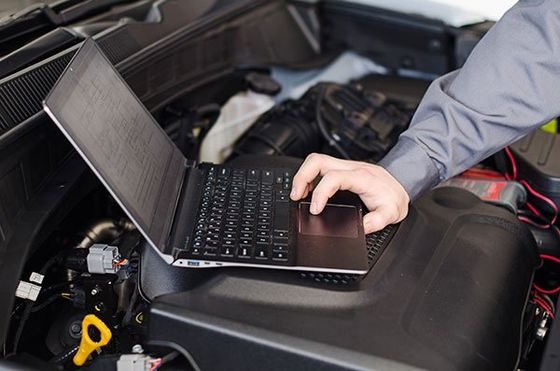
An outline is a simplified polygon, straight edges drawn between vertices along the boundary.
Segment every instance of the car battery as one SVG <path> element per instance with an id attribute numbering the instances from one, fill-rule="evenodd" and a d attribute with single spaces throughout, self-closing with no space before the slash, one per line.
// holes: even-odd
<path id="1" fill-rule="evenodd" d="M 560 137 L 556 134 L 543 131 L 539 129 L 531 133 L 512 145 L 510 147 L 516 161 L 518 174 L 518 178 L 526 180 L 537 192 L 541 193 L 549 198 L 558 206 L 560 206 Z"/>
<path id="2" fill-rule="evenodd" d="M 517 182 L 498 179 L 481 179 L 462 176 L 458 176 L 450 179 L 440 185 L 465 189 L 476 195 L 482 200 L 486 202 L 504 207 L 516 214 L 519 207 L 526 203 L 527 195 L 525 189 L 521 184 Z"/>

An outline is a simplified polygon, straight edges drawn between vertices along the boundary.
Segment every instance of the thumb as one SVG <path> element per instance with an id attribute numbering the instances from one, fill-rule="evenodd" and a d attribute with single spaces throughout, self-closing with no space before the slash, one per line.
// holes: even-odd
<path id="1" fill-rule="evenodd" d="M 393 213 L 389 207 L 385 206 L 381 206 L 365 215 L 363 221 L 365 234 L 376 232 L 383 229 L 388 225 L 396 221 Z"/>

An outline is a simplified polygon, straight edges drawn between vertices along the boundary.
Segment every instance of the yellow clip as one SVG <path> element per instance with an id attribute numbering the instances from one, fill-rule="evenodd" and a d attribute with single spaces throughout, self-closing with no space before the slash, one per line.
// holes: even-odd
<path id="1" fill-rule="evenodd" d="M 541 129 L 545 131 L 545 132 L 554 133 L 552 134 L 557 133 L 558 129 L 558 120 L 556 119 L 554 119 L 552 120 L 541 127 Z"/>
<path id="2" fill-rule="evenodd" d="M 82 335 L 79 348 L 73 359 L 73 363 L 77 366 L 82 366 L 86 361 L 92 352 L 99 348 L 108 344 L 112 336 L 111 330 L 106 325 L 103 321 L 93 314 L 90 314 L 85 316 L 82 322 Z M 100 340 L 96 342 L 89 336 L 89 326 L 93 326 L 100 332 Z"/>

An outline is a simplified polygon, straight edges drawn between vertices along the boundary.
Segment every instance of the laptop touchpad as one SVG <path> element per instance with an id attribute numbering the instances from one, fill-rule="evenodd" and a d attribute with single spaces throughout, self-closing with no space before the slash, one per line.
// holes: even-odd
<path id="1" fill-rule="evenodd" d="M 310 202 L 301 202 L 299 205 L 299 233 L 305 235 L 328 237 L 358 238 L 358 227 L 359 223 L 358 218 L 359 214 L 357 208 L 354 206 L 347 205 L 327 204 L 322 213 L 318 215 L 314 215 L 310 213 Z"/>

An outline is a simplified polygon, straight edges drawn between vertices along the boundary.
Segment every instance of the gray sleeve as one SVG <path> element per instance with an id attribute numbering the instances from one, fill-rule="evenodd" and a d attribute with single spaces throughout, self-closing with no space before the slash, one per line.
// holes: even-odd
<path id="1" fill-rule="evenodd" d="M 413 117 L 410 128 L 401 135 L 397 144 L 379 164 L 388 170 L 404 187 L 412 199 L 444 180 L 468 168 L 521 137 L 534 128 L 560 115 L 560 0 L 521 0 L 511 8 L 477 45 L 461 70 L 452 72 L 439 78 L 432 83 Z"/>

